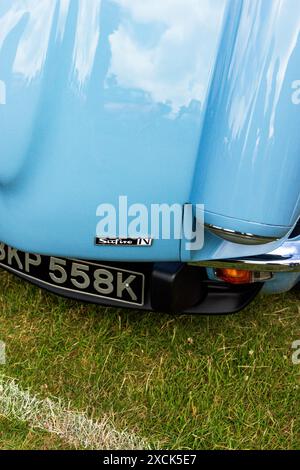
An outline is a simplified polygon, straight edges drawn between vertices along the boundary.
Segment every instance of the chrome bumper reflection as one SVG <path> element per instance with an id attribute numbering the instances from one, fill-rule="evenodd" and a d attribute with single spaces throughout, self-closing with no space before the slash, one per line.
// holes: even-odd
<path id="1" fill-rule="evenodd" d="M 267 244 L 272 243 L 279 239 L 275 237 L 268 237 L 246 233 L 239 232 L 232 230 L 219 227 L 209 224 L 205 224 L 205 228 L 215 235 L 223 239 L 233 243 L 244 245 L 263 245 Z"/>
<path id="2" fill-rule="evenodd" d="M 219 260 L 202 261 L 191 263 L 192 264 L 204 267 L 215 268 L 233 268 L 261 272 L 300 272 L 300 241 L 289 241 L 284 244 L 278 249 L 269 254 L 241 259 Z"/>

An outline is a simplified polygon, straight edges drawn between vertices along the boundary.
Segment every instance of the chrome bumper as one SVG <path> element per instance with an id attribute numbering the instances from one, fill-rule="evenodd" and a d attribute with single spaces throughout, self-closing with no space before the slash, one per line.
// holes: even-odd
<path id="1" fill-rule="evenodd" d="M 278 249 L 268 254 L 242 259 L 216 260 L 193 262 L 192 264 L 199 266 L 211 268 L 233 268 L 258 272 L 300 272 L 300 240 L 298 241 L 289 241 L 285 243 Z"/>

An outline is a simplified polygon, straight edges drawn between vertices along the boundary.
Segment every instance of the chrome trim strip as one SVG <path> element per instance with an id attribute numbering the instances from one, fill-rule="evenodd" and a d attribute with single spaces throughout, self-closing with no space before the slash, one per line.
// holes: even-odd
<path id="1" fill-rule="evenodd" d="M 275 237 L 268 237 L 256 235 L 248 233 L 244 233 L 220 227 L 210 224 L 205 224 L 205 228 L 217 236 L 233 243 L 245 245 L 260 245 L 264 244 L 273 243 L 279 239 Z"/>
<path id="2" fill-rule="evenodd" d="M 285 243 L 278 249 L 268 254 L 254 257 L 250 257 L 243 259 L 215 260 L 202 261 L 189 263 L 190 264 L 210 268 L 232 268 L 260 272 L 300 272 L 300 241 L 289 241 Z"/>

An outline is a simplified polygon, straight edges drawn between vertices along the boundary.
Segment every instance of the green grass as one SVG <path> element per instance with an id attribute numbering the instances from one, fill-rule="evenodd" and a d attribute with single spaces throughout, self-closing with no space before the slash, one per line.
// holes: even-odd
<path id="1" fill-rule="evenodd" d="M 94 419 L 108 413 L 112 416 L 116 427 L 121 430 L 126 429 L 146 439 L 153 447 L 191 449 L 300 449 L 300 367 L 292 364 L 292 342 L 300 338 L 300 291 L 273 297 L 261 297 L 242 313 L 236 316 L 220 317 L 174 316 L 126 311 L 81 304 L 65 300 L 46 293 L 1 271 L 0 276 L 0 339 L 7 344 L 7 365 L 0 367 L 0 372 L 17 379 L 22 388 L 29 388 L 41 397 L 54 396 L 69 401 L 74 409 L 87 411 Z M 33 437 L 28 438 L 29 430 L 23 424 L 0 421 L 1 448 L 68 448 L 50 436 L 33 431 Z"/>
<path id="2" fill-rule="evenodd" d="M 0 417 L 0 450 L 16 450 L 14 449 L 25 450 L 37 449 L 44 450 L 58 450 L 71 449 L 57 437 L 42 431 L 34 430 L 30 429 L 26 424 L 3 418 Z"/>

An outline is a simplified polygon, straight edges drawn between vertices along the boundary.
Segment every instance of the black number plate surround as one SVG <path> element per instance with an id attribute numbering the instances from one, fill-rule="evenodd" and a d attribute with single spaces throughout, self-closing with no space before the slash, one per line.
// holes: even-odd
<path id="1" fill-rule="evenodd" d="M 52 287 L 59 290 L 63 293 L 76 293 L 86 294 L 91 297 L 107 299 L 131 305 L 144 306 L 145 276 L 143 273 L 133 271 L 101 263 L 72 259 L 68 259 L 27 253 L 10 247 L 1 242 L 0 247 L 0 266 L 13 273 L 44 286 Z"/>

